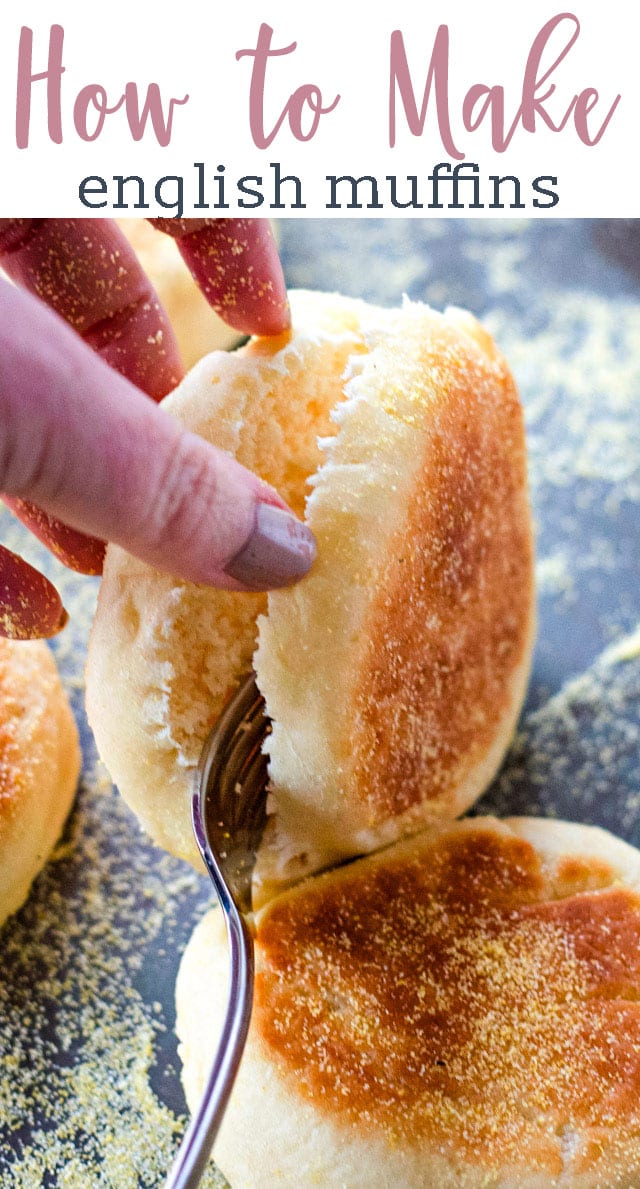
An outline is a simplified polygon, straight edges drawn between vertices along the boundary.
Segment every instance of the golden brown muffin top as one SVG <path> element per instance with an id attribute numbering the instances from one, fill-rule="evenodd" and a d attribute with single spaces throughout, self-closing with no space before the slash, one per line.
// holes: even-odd
<path id="1" fill-rule="evenodd" d="M 385 1135 L 390 1144 L 421 1146 L 493 1170 L 519 1164 L 554 1178 L 570 1163 L 573 1173 L 616 1168 L 616 1154 L 640 1132 L 640 896 L 619 884 L 610 864 L 587 854 L 548 865 L 528 841 L 478 820 L 442 831 L 436 844 L 420 843 L 373 857 L 307 883 L 272 903 L 260 919 L 257 938 L 259 961 L 255 1021 L 261 1042 L 293 1090 L 341 1125 L 353 1125 L 361 1134 Z"/>
<path id="2" fill-rule="evenodd" d="M 426 802 L 450 803 L 453 817 L 457 815 L 456 792 L 488 751 L 512 705 L 514 673 L 526 663 L 533 627 L 533 550 L 528 502 L 523 417 L 513 378 L 488 338 L 480 344 L 463 334 L 457 324 L 433 317 L 428 338 L 422 325 L 407 322 L 397 351 L 388 350 L 377 365 L 379 388 L 390 390 L 389 410 L 394 412 L 393 387 L 403 392 L 405 415 L 429 424 L 420 474 L 404 524 L 389 550 L 389 559 L 362 634 L 368 644 L 353 711 L 353 748 L 358 790 L 369 806 L 372 822 L 378 823 Z"/>
<path id="3" fill-rule="evenodd" d="M 0 637 L 0 840 L 21 809 L 23 790 L 34 779 L 33 768 L 37 760 L 33 747 L 33 735 L 42 712 L 45 698 L 49 696 L 54 679 L 53 665 L 44 642 L 11 641 Z"/>

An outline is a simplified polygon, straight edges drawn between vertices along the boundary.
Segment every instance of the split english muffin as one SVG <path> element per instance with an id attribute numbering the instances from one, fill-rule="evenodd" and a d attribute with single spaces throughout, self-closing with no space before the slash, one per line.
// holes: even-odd
<path id="1" fill-rule="evenodd" d="M 15 641 L 0 637 L 0 924 L 21 907 L 28 895 L 32 882 L 44 865 L 61 832 L 75 794 L 81 762 L 77 729 L 50 650 L 43 641 Z"/>
<path id="2" fill-rule="evenodd" d="M 256 339 L 232 355 L 215 353 L 202 360 L 165 403 L 165 409 L 271 483 L 300 516 L 304 514 L 318 541 L 318 560 L 309 576 L 293 588 L 266 596 L 217 591 L 177 581 L 109 546 L 87 665 L 87 704 L 99 751 L 121 792 L 155 840 L 176 854 L 198 862 L 189 817 L 189 789 L 202 745 L 230 690 L 253 663 L 272 718 L 270 819 L 257 868 L 263 899 L 275 886 L 463 812 L 484 789 L 498 767 L 515 725 L 528 675 L 534 623 L 533 560 L 522 413 L 509 370 L 488 335 L 470 315 L 453 309 L 442 315 L 414 302 L 390 312 L 336 295 L 293 293 L 293 332 L 278 339 Z"/>
<path id="3" fill-rule="evenodd" d="M 600 829 L 554 821 L 482 818 L 447 824 L 298 885 L 271 901 L 256 917 L 256 995 L 248 1044 L 213 1156 L 234 1189 L 339 1185 L 349 1189 L 479 1187 L 606 1189 L 640 1184 L 640 854 Z M 221 912 L 213 911 L 200 922 L 184 954 L 177 985 L 177 1023 L 187 1101 L 193 1110 L 198 1103 L 220 1034 L 227 995 L 226 945 Z"/>

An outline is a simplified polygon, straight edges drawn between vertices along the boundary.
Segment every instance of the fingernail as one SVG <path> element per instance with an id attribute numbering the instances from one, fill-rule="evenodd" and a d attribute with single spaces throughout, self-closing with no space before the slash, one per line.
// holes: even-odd
<path id="1" fill-rule="evenodd" d="M 268 503 L 257 503 L 255 509 L 254 526 L 249 537 L 241 549 L 224 568 L 226 574 L 251 590 L 267 590 L 287 586 L 302 578 L 309 570 L 316 556 L 315 538 L 309 528 L 290 512 Z"/>

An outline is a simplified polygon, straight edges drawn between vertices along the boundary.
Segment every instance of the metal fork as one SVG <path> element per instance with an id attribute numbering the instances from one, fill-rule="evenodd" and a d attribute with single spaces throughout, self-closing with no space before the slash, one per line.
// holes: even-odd
<path id="1" fill-rule="evenodd" d="M 261 747 L 271 728 L 264 712 L 264 703 L 252 672 L 242 683 L 210 733 L 202 751 L 192 798 L 192 820 L 196 842 L 215 888 L 225 920 L 230 956 L 230 978 L 226 1015 L 216 1054 L 199 1109 L 190 1123 L 164 1189 L 195 1189 L 201 1181 L 228 1102 L 243 1051 L 251 1017 L 254 974 L 253 938 L 247 916 L 251 910 L 251 878 L 266 819 L 267 758 Z"/>

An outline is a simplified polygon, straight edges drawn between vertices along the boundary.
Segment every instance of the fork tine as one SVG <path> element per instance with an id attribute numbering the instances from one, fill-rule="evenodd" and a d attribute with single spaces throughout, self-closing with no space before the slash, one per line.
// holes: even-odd
<path id="1" fill-rule="evenodd" d="M 266 816 L 266 802 L 264 794 L 268 771 L 268 759 L 261 749 L 256 751 L 248 766 L 243 778 L 243 801 L 246 819 L 255 826 L 263 827 Z"/>
<path id="2" fill-rule="evenodd" d="M 252 673 L 238 688 L 228 702 L 209 735 L 204 747 L 198 771 L 202 787 L 206 784 L 207 791 L 204 795 L 218 786 L 226 769 L 229 750 L 239 733 L 242 739 L 242 726 L 248 715 L 256 713 L 264 704 L 264 700 L 258 690 Z"/>
<path id="3" fill-rule="evenodd" d="M 221 818 L 229 814 L 229 824 L 235 823 L 238 815 L 243 813 L 244 797 L 239 795 L 243 790 L 244 772 L 256 751 L 260 749 L 265 732 L 265 724 L 261 706 L 252 708 L 253 718 L 247 716 L 236 732 L 225 754 L 224 768 L 220 778 L 219 803 Z"/>

